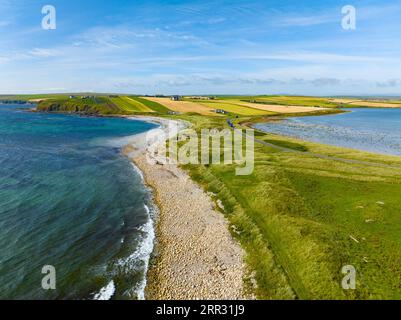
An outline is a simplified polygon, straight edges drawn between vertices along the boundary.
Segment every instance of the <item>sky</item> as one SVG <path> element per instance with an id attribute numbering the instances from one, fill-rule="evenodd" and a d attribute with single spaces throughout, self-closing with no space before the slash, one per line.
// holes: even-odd
<path id="1" fill-rule="evenodd" d="M 75 0 L 0 0 L 0 94 L 75 92 L 97 92 L 141 94 L 268 94 L 319 95 L 401 95 L 401 0 L 390 1 L 368 0 L 324 0 L 272 0 L 242 1 L 238 0 L 162 1 L 121 0 L 117 1 Z M 50 4 L 56 9 L 56 29 L 48 30 L 42 28 L 42 7 Z M 344 29 L 342 7 L 352 5 L 356 11 L 356 29 Z"/>

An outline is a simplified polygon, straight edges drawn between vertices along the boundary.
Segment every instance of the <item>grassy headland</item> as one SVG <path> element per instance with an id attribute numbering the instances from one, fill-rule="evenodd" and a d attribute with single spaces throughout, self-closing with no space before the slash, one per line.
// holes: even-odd
<path id="1" fill-rule="evenodd" d="M 112 115 L 110 114 L 124 114 L 125 110 L 117 105 L 110 99 L 103 97 L 98 97 L 94 98 L 88 98 L 84 99 L 76 98 L 68 99 L 70 98 L 62 99 L 49 99 L 43 100 L 38 103 L 37 109 L 38 111 L 55 112 L 76 113 L 85 114 Z"/>
<path id="2" fill-rule="evenodd" d="M 103 95 L 96 95 L 92 96 L 79 96 L 63 97 L 54 98 L 54 96 L 43 96 L 34 98 L 38 102 L 37 111 L 50 112 L 75 113 L 90 115 L 121 115 L 144 114 L 150 114 L 155 113 L 166 114 L 169 110 L 165 107 L 155 102 L 153 102 L 133 96 Z"/>
<path id="3" fill-rule="evenodd" d="M 261 299 L 342 299 L 401 298 L 401 268 L 399 264 L 401 257 L 401 210 L 401 158 L 374 154 L 313 143 L 257 131 L 255 135 L 258 140 L 267 142 L 271 145 L 255 144 L 255 170 L 250 176 L 235 176 L 235 165 L 184 165 L 190 176 L 208 191 L 213 193 L 215 200 L 222 204 L 221 209 L 230 223 L 230 230 L 246 250 L 246 262 L 254 273 L 256 285 L 247 279 L 249 286 Z M 191 122 L 195 130 L 199 131 L 203 128 L 227 128 L 226 118 L 231 117 L 239 129 L 258 121 L 267 121 L 278 116 L 287 116 L 284 108 L 282 113 L 266 111 L 263 116 L 257 112 L 249 114 L 249 108 L 239 109 L 238 101 L 281 105 L 314 106 L 335 109 L 331 110 L 314 111 L 314 114 L 337 112 L 338 103 L 325 98 L 275 97 L 218 97 L 227 104 L 237 106 L 224 115 L 212 113 L 219 102 L 190 100 L 183 108 L 188 111 L 167 117 Z M 88 104 L 70 99 L 49 99 L 40 103 L 37 109 L 46 111 L 91 112 L 95 114 L 132 114 L 137 112 L 106 98 Z M 353 265 L 357 271 L 357 290 L 343 290 L 341 286 L 342 267 L 346 265 Z M 135 99 L 152 110 L 152 114 L 166 117 L 169 106 L 160 107 L 161 103 L 140 98 Z M 202 105 L 201 112 L 197 113 L 196 104 Z M 343 102 L 342 106 L 356 107 Z M 353 162 L 339 161 L 338 159 L 352 160 Z M 370 166 L 367 162 L 378 164 Z M 205 106 L 212 111 L 206 112 Z"/>

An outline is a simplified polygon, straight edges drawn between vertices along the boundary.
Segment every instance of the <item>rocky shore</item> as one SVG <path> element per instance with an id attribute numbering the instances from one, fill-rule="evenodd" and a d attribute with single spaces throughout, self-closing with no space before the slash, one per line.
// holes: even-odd
<path id="1" fill-rule="evenodd" d="M 135 144 L 126 147 L 126 152 L 143 173 L 146 183 L 153 189 L 155 200 L 158 204 L 160 213 L 156 223 L 157 227 L 157 241 L 155 249 L 155 257 L 148 273 L 148 284 L 146 292 L 146 297 L 153 300 L 164 299 L 246 299 L 242 282 L 247 270 L 243 261 L 244 253 L 241 247 L 232 238 L 228 230 L 228 224 L 223 215 L 215 209 L 215 205 L 210 198 L 199 186 L 195 184 L 183 170 L 172 164 L 162 164 L 154 158 L 150 158 L 148 147 L 139 151 Z"/>

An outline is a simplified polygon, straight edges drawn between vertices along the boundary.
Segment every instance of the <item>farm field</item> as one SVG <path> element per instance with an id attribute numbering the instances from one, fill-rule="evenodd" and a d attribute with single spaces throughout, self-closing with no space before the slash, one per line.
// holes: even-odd
<path id="1" fill-rule="evenodd" d="M 258 103 L 252 102 L 237 98 L 223 98 L 215 100 L 193 100 L 186 98 L 179 101 L 173 101 L 169 98 L 126 96 L 109 96 L 97 95 L 89 99 L 82 99 L 79 97 L 71 99 L 63 96 L 56 98 L 52 95 L 35 96 L 34 101 L 39 103 L 39 106 L 44 110 L 48 106 L 52 105 L 55 108 L 59 108 L 64 111 L 84 110 L 84 112 L 93 112 L 97 109 L 101 112 L 105 112 L 108 104 L 113 109 L 118 109 L 120 114 L 147 113 L 167 114 L 170 111 L 181 113 L 195 113 L 210 116 L 220 117 L 223 115 L 215 112 L 216 109 L 221 109 L 227 112 L 227 116 L 258 116 L 280 114 L 303 113 L 313 112 L 325 110 L 324 108 L 288 105 Z M 24 98 L 32 101 L 32 96 Z M 61 106 L 57 107 L 58 103 Z M 250 100 L 255 101 L 255 99 Z"/>
<path id="2" fill-rule="evenodd" d="M 129 114 L 130 112 L 137 113 L 151 113 L 156 112 L 140 102 L 129 97 L 123 96 L 119 97 L 115 97 L 109 99 L 120 108 L 124 111 L 128 112 Z"/>
<path id="3" fill-rule="evenodd" d="M 236 104 L 239 105 L 265 111 L 276 113 L 298 113 L 313 112 L 326 109 L 328 108 L 312 107 L 295 106 L 287 105 L 271 105 L 267 104 L 255 103 L 246 102 L 239 100 L 229 100 L 227 101 L 231 101 Z"/>
<path id="4" fill-rule="evenodd" d="M 354 98 L 327 98 L 284 96 L 227 96 L 215 97 L 214 100 L 183 98 L 183 100 L 177 101 L 173 101 L 167 97 L 161 98 L 157 97 L 115 96 L 95 95 L 95 101 L 83 100 L 79 98 L 70 99 L 64 95 L 21 95 L 19 96 L 0 96 L 0 100 L 28 100 L 32 102 L 48 102 L 47 105 L 57 101 L 69 105 L 62 110 L 75 110 L 72 105 L 78 106 L 79 110 L 81 105 L 90 105 L 90 108 L 86 107 L 87 110 L 102 109 L 101 113 L 106 110 L 100 106 L 104 104 L 112 106 L 119 109 L 121 114 L 144 113 L 149 113 L 166 114 L 170 111 L 181 113 L 195 113 L 208 116 L 214 116 L 221 117 L 222 115 L 215 112 L 216 109 L 221 109 L 227 111 L 229 116 L 257 116 L 279 114 L 290 114 L 313 113 L 324 111 L 331 109 L 359 107 L 371 107 L 396 108 L 401 107 L 401 101 L 362 100 L 358 100 Z M 99 106 L 95 107 L 98 101 Z"/>
<path id="5" fill-rule="evenodd" d="M 219 99 L 231 101 L 235 101 L 238 103 L 256 108 L 256 105 L 262 104 L 262 106 L 268 105 L 267 109 L 274 106 L 281 105 L 289 107 L 288 112 L 292 108 L 301 107 L 299 106 L 308 107 L 331 108 L 345 107 L 343 108 L 352 107 L 373 107 L 396 108 L 401 107 L 401 101 L 397 100 L 365 99 L 356 98 L 329 98 L 321 97 L 287 96 L 240 96 L 238 97 L 232 96 L 230 97 L 219 97 Z M 274 109 L 273 107 L 272 111 L 280 112 L 280 109 Z M 299 111 L 293 111 L 298 113 Z"/>
<path id="6" fill-rule="evenodd" d="M 367 101 L 351 99 L 333 99 L 329 100 L 332 101 L 336 103 L 345 103 L 351 106 L 358 107 L 356 106 L 367 107 L 388 108 L 401 108 L 401 102 L 393 101 Z"/>
<path id="7" fill-rule="evenodd" d="M 227 112 L 232 113 L 238 115 L 246 116 L 250 116 L 265 115 L 270 113 L 270 112 L 263 110 L 258 109 L 249 107 L 247 106 L 239 105 L 230 101 L 231 100 L 224 100 L 226 101 L 200 102 L 198 103 L 214 110 L 217 109 L 221 109 Z"/>
<path id="8" fill-rule="evenodd" d="M 159 103 L 146 100 L 138 97 L 130 96 L 107 96 L 98 95 L 83 99 L 80 97 L 74 98 L 64 97 L 55 99 L 51 96 L 44 96 L 37 98 L 38 110 L 43 111 L 75 112 L 80 112 L 86 114 L 127 114 L 125 115 L 134 114 L 164 114 L 168 113 L 169 109 Z"/>
<path id="9" fill-rule="evenodd" d="M 213 113 L 213 108 L 197 103 L 189 101 L 173 101 L 169 98 L 161 98 L 147 97 L 143 99 L 145 99 L 160 104 L 173 111 L 181 113 L 197 113 L 203 115 L 211 115 L 218 116 L 214 111 Z"/>
<path id="10" fill-rule="evenodd" d="M 159 103 L 152 101 L 146 99 L 142 97 L 131 97 L 129 98 L 137 101 L 151 109 L 156 112 L 161 114 L 165 114 L 169 112 L 171 110 Z"/>
<path id="11" fill-rule="evenodd" d="M 223 109 L 223 110 L 236 115 L 247 116 L 255 116 L 262 115 L 271 114 L 271 112 L 254 108 L 251 108 L 247 106 L 241 105 L 235 103 L 230 100 L 225 100 L 221 101 L 205 102 L 200 102 L 200 104 L 207 106 L 213 109 Z"/>
<path id="12" fill-rule="evenodd" d="M 237 96 L 239 97 L 233 96 L 227 97 L 218 97 L 225 100 L 239 100 L 243 102 L 259 103 L 263 104 L 274 105 L 301 106 L 312 107 L 335 107 L 338 105 L 332 102 L 327 98 L 314 97 L 300 96 Z"/>

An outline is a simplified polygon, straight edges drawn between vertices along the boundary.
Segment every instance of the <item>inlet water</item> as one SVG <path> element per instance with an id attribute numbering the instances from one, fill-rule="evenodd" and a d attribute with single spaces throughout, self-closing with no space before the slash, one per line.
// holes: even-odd
<path id="1" fill-rule="evenodd" d="M 350 112 L 335 115 L 313 116 L 309 116 L 294 118 L 289 118 L 280 122 L 262 123 L 256 124 L 255 128 L 266 132 L 294 137 L 309 141 L 379 153 L 394 155 L 401 155 L 401 109 L 369 108 L 360 108 L 356 109 L 346 109 Z"/>

